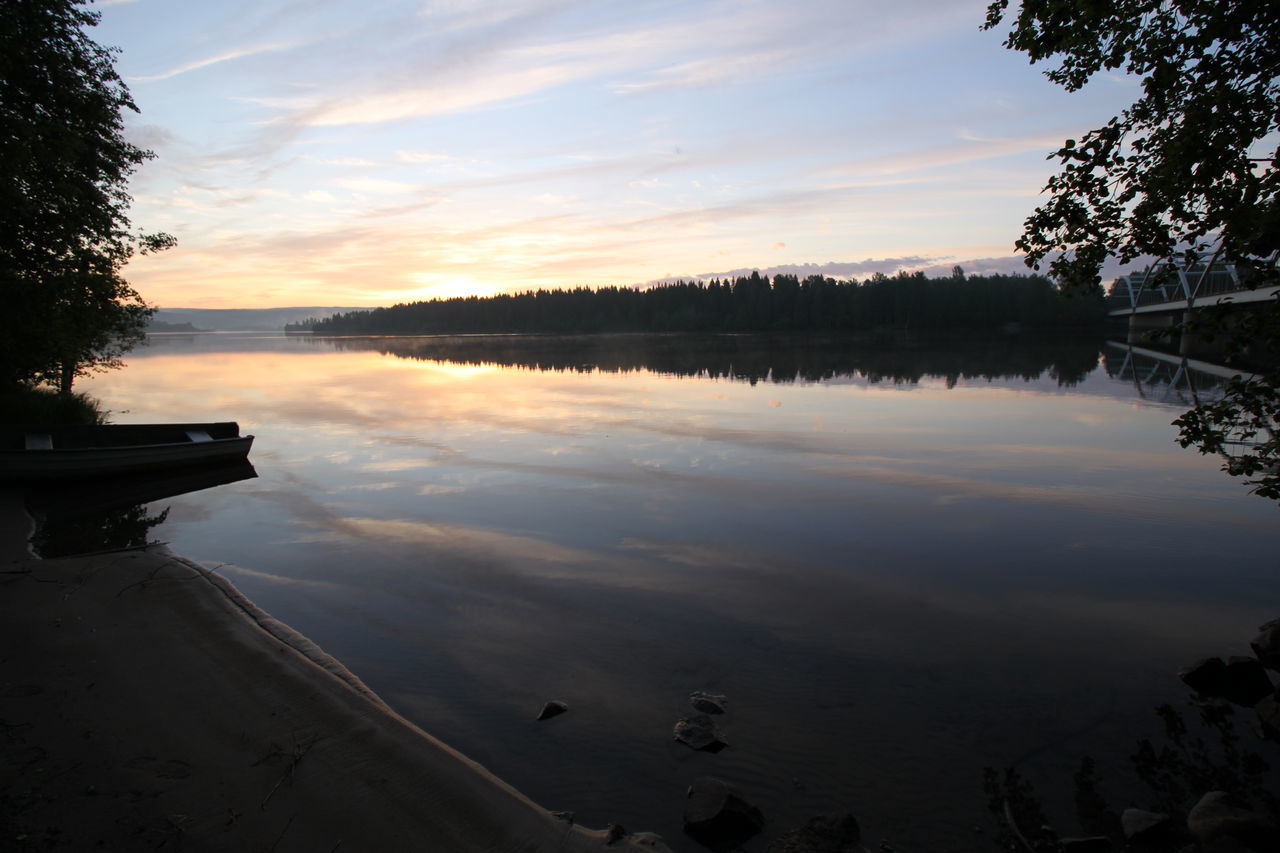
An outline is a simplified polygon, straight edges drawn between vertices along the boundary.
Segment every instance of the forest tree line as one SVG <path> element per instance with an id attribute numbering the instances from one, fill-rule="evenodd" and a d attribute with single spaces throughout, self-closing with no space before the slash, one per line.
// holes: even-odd
<path id="1" fill-rule="evenodd" d="M 783 273 L 770 278 L 757 272 L 731 280 L 679 281 L 642 290 L 615 287 L 542 290 L 485 297 L 456 297 L 344 313 L 287 326 L 287 331 L 309 331 L 324 335 L 519 333 L 828 331 L 987 329 L 1013 324 L 1029 328 L 1064 327 L 1087 328 L 1101 325 L 1105 313 L 1103 292 L 1064 296 L 1049 278 L 1033 275 L 967 275 L 957 266 L 950 277 L 930 278 L 920 272 L 873 276 L 863 281 L 846 281 L 815 275 L 803 279 Z"/>

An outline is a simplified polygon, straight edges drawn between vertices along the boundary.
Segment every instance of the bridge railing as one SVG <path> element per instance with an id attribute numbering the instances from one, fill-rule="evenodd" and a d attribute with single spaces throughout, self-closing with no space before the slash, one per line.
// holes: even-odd
<path id="1" fill-rule="evenodd" d="M 1112 311 L 1137 309 L 1145 306 L 1205 300 L 1249 289 L 1232 264 L 1214 264 L 1209 268 L 1206 264 L 1181 265 L 1158 262 L 1141 271 L 1122 276 L 1113 283 L 1108 294 L 1108 310 Z"/>

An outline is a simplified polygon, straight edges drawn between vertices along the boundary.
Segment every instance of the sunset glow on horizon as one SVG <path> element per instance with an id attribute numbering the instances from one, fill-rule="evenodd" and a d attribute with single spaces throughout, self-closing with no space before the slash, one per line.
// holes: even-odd
<path id="1" fill-rule="evenodd" d="M 133 261 L 126 276 L 148 301 L 161 307 L 363 306 L 554 287 L 631 286 L 673 277 L 726 276 L 753 269 L 859 277 L 908 269 L 1017 272 L 1025 269 L 1011 248 L 1055 164 L 1044 159 L 1065 139 L 1102 124 L 1135 95 L 1134 81 L 1109 77 L 1069 96 L 1002 44 L 1002 33 L 980 31 L 986 2 L 840 0 L 787 3 L 776 0 L 592 3 L 563 0 L 334 0 L 203 3 L 192 0 L 100 0 L 95 41 L 121 48 L 117 65 L 142 113 L 129 115 L 128 137 L 157 154 L 132 180 L 134 227 L 176 235 L 177 249 Z"/>

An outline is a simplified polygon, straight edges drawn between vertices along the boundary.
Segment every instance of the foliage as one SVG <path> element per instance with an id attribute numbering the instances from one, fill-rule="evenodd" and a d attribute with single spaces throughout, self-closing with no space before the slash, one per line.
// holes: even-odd
<path id="1" fill-rule="evenodd" d="M 11 424 L 74 424 L 93 425 L 106 423 L 107 414 L 96 399 L 84 393 L 60 394 L 44 389 L 19 389 L 10 391 L 0 391 L 0 423 Z"/>
<path id="2" fill-rule="evenodd" d="M 1001 850 L 1024 850 L 1036 853 L 1059 850 L 1057 835 L 1052 829 L 1032 785 L 1013 768 L 1006 768 L 1002 772 L 988 766 L 983 773 L 983 785 L 990 811 L 998 817 L 1000 830 L 994 839 Z"/>
<path id="3" fill-rule="evenodd" d="M 7 0 L 0 9 L 0 165 L 0 282 L 6 306 L 0 325 L 0 385 L 11 387 L 53 381 L 67 391 L 75 374 L 118 365 L 119 356 L 140 339 L 151 310 L 120 274 L 133 254 L 168 248 L 174 239 L 165 234 L 135 235 L 129 231 L 127 180 L 140 164 L 154 155 L 126 140 L 122 112 L 137 109 L 114 67 L 115 50 L 94 43 L 84 30 L 97 24 L 99 14 L 81 9 L 86 0 Z"/>
<path id="4" fill-rule="evenodd" d="M 815 275 L 801 281 L 796 276 L 776 275 L 772 280 L 755 272 L 731 281 L 678 282 L 642 290 L 623 288 L 544 290 L 520 294 L 436 300 L 343 314 L 293 327 L 325 334 L 549 333 L 592 332 L 861 331 L 886 328 L 927 330 L 998 328 L 1003 325 L 1098 327 L 1104 311 L 1100 288 L 1085 298 L 1065 299 L 1046 277 L 1005 275 L 929 278 L 920 272 L 873 276 L 864 282 L 842 281 Z"/>
<path id="5" fill-rule="evenodd" d="M 1270 767 L 1259 754 L 1242 748 L 1234 722 L 1234 712 L 1231 704 L 1220 701 L 1204 701 L 1197 704 L 1202 732 L 1213 733 L 1216 743 L 1210 744 L 1202 734 L 1193 734 L 1180 713 L 1167 703 L 1158 707 L 1155 712 L 1163 724 L 1164 741 L 1158 745 L 1149 739 L 1139 740 L 1137 751 L 1131 758 L 1137 776 L 1153 794 L 1152 808 L 1172 814 L 1185 814 L 1205 792 L 1212 790 L 1235 792 L 1250 792 L 1266 810 L 1275 815 L 1280 803 L 1266 786 L 1266 775 Z"/>
<path id="6" fill-rule="evenodd" d="M 1032 63 L 1057 57 L 1061 63 L 1045 75 L 1071 92 L 1080 89 L 1098 72 L 1119 71 L 1142 79 L 1142 96 L 1107 124 L 1065 144 L 1055 155 L 1063 168 L 1045 187 L 1050 197 L 1027 221 L 1025 234 L 1017 243 L 1033 264 L 1056 252 L 1049 269 L 1057 279 L 1074 284 L 1099 282 L 1099 267 L 1112 255 L 1124 263 L 1146 256 L 1169 259 L 1188 252 L 1200 257 L 1216 251 L 1223 260 L 1255 269 L 1274 280 L 1274 266 L 1264 261 L 1280 249 L 1279 152 L 1266 137 L 1280 129 L 1280 18 L 1272 4 L 1225 2 L 1218 0 L 1113 0 L 1109 2 L 1024 0 L 1005 45 L 1028 54 Z M 989 7 L 985 29 L 1001 25 L 1009 0 L 997 0 Z"/>
<path id="7" fill-rule="evenodd" d="M 1180 429 L 1179 443 L 1184 447 L 1196 446 L 1203 454 L 1214 453 L 1224 457 L 1223 470 L 1232 475 L 1243 477 L 1256 495 L 1280 501 L 1280 436 L 1276 427 L 1280 422 L 1280 390 L 1275 373 L 1247 378 L 1236 376 L 1229 380 L 1222 400 L 1201 403 L 1172 422 Z"/>
<path id="8" fill-rule="evenodd" d="M 1149 258 L 1188 265 L 1218 261 L 1233 264 L 1248 287 L 1280 284 L 1280 145 L 1280 19 L 1274 3 L 1204 0 L 1022 0 L 1004 45 L 1027 54 L 1032 62 L 1057 61 L 1045 76 L 1069 91 L 1079 90 L 1095 75 L 1115 71 L 1141 80 L 1141 95 L 1119 115 L 1049 155 L 1062 166 L 1044 188 L 1049 198 L 1028 218 L 1017 245 L 1035 270 L 1048 258 L 1050 274 L 1067 287 L 1096 287 L 1103 263 L 1113 256 L 1123 263 Z M 1215 326 L 1213 317 L 1199 317 L 1180 327 L 1183 334 L 1226 334 L 1236 350 L 1251 348 L 1267 362 L 1262 379 L 1235 382 L 1224 402 L 1198 407 L 1177 420 L 1183 445 L 1225 455 L 1224 471 L 1247 477 L 1259 495 L 1280 499 L 1280 452 L 1275 435 L 1280 398 L 1280 358 L 1261 330 L 1280 328 L 1280 302 L 1272 301 L 1231 327 Z M 984 30 L 999 27 L 1009 11 L 1009 0 L 995 0 L 988 8 Z"/>
<path id="9" fill-rule="evenodd" d="M 1231 704 L 1222 701 L 1193 699 L 1189 702 L 1199 713 L 1194 731 L 1180 712 L 1166 703 L 1154 709 L 1164 728 L 1162 740 L 1140 739 L 1130 761 L 1138 781 L 1148 791 L 1141 801 L 1141 808 L 1174 816 L 1172 831 L 1176 834 L 1185 833 L 1185 816 L 1204 794 L 1215 789 L 1237 794 L 1274 822 L 1280 820 L 1280 803 L 1272 789 L 1271 767 L 1261 755 L 1242 746 Z M 1058 852 L 1064 848 L 1031 783 L 1015 769 L 984 769 L 984 786 L 989 808 L 1002 825 L 995 839 L 1002 849 Z M 1076 817 L 1081 829 L 1089 835 L 1110 837 L 1118 849 L 1124 845 L 1118 807 L 1111 806 L 1101 792 L 1093 758 L 1085 757 L 1074 778 Z M 1190 840 L 1183 837 L 1171 850 Z"/>

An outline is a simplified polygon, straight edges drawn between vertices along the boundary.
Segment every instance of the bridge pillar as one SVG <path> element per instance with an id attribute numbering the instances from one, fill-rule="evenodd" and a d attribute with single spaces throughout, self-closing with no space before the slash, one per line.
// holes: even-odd
<path id="1" fill-rule="evenodd" d="M 1153 312 L 1141 314 L 1130 314 L 1128 320 L 1127 343 L 1132 345 L 1150 343 L 1146 337 L 1147 333 L 1156 330 L 1165 329 L 1176 325 L 1178 321 L 1177 315 L 1161 312 Z"/>
<path id="2" fill-rule="evenodd" d="M 1229 316 L 1221 319 L 1222 326 L 1214 332 L 1214 340 L 1210 340 L 1195 332 L 1183 332 L 1180 339 L 1179 354 L 1185 356 L 1220 356 L 1227 352 L 1227 341 L 1240 323 L 1237 317 Z M 1188 311 L 1183 314 L 1183 324 L 1191 322 L 1193 318 L 1193 311 Z"/>
<path id="3" fill-rule="evenodd" d="M 1185 311 L 1182 316 L 1184 328 L 1180 336 L 1179 354 L 1183 356 L 1200 355 L 1207 354 L 1216 348 L 1213 342 L 1208 341 L 1197 333 L 1187 330 L 1187 325 L 1193 321 L 1193 311 Z"/>

